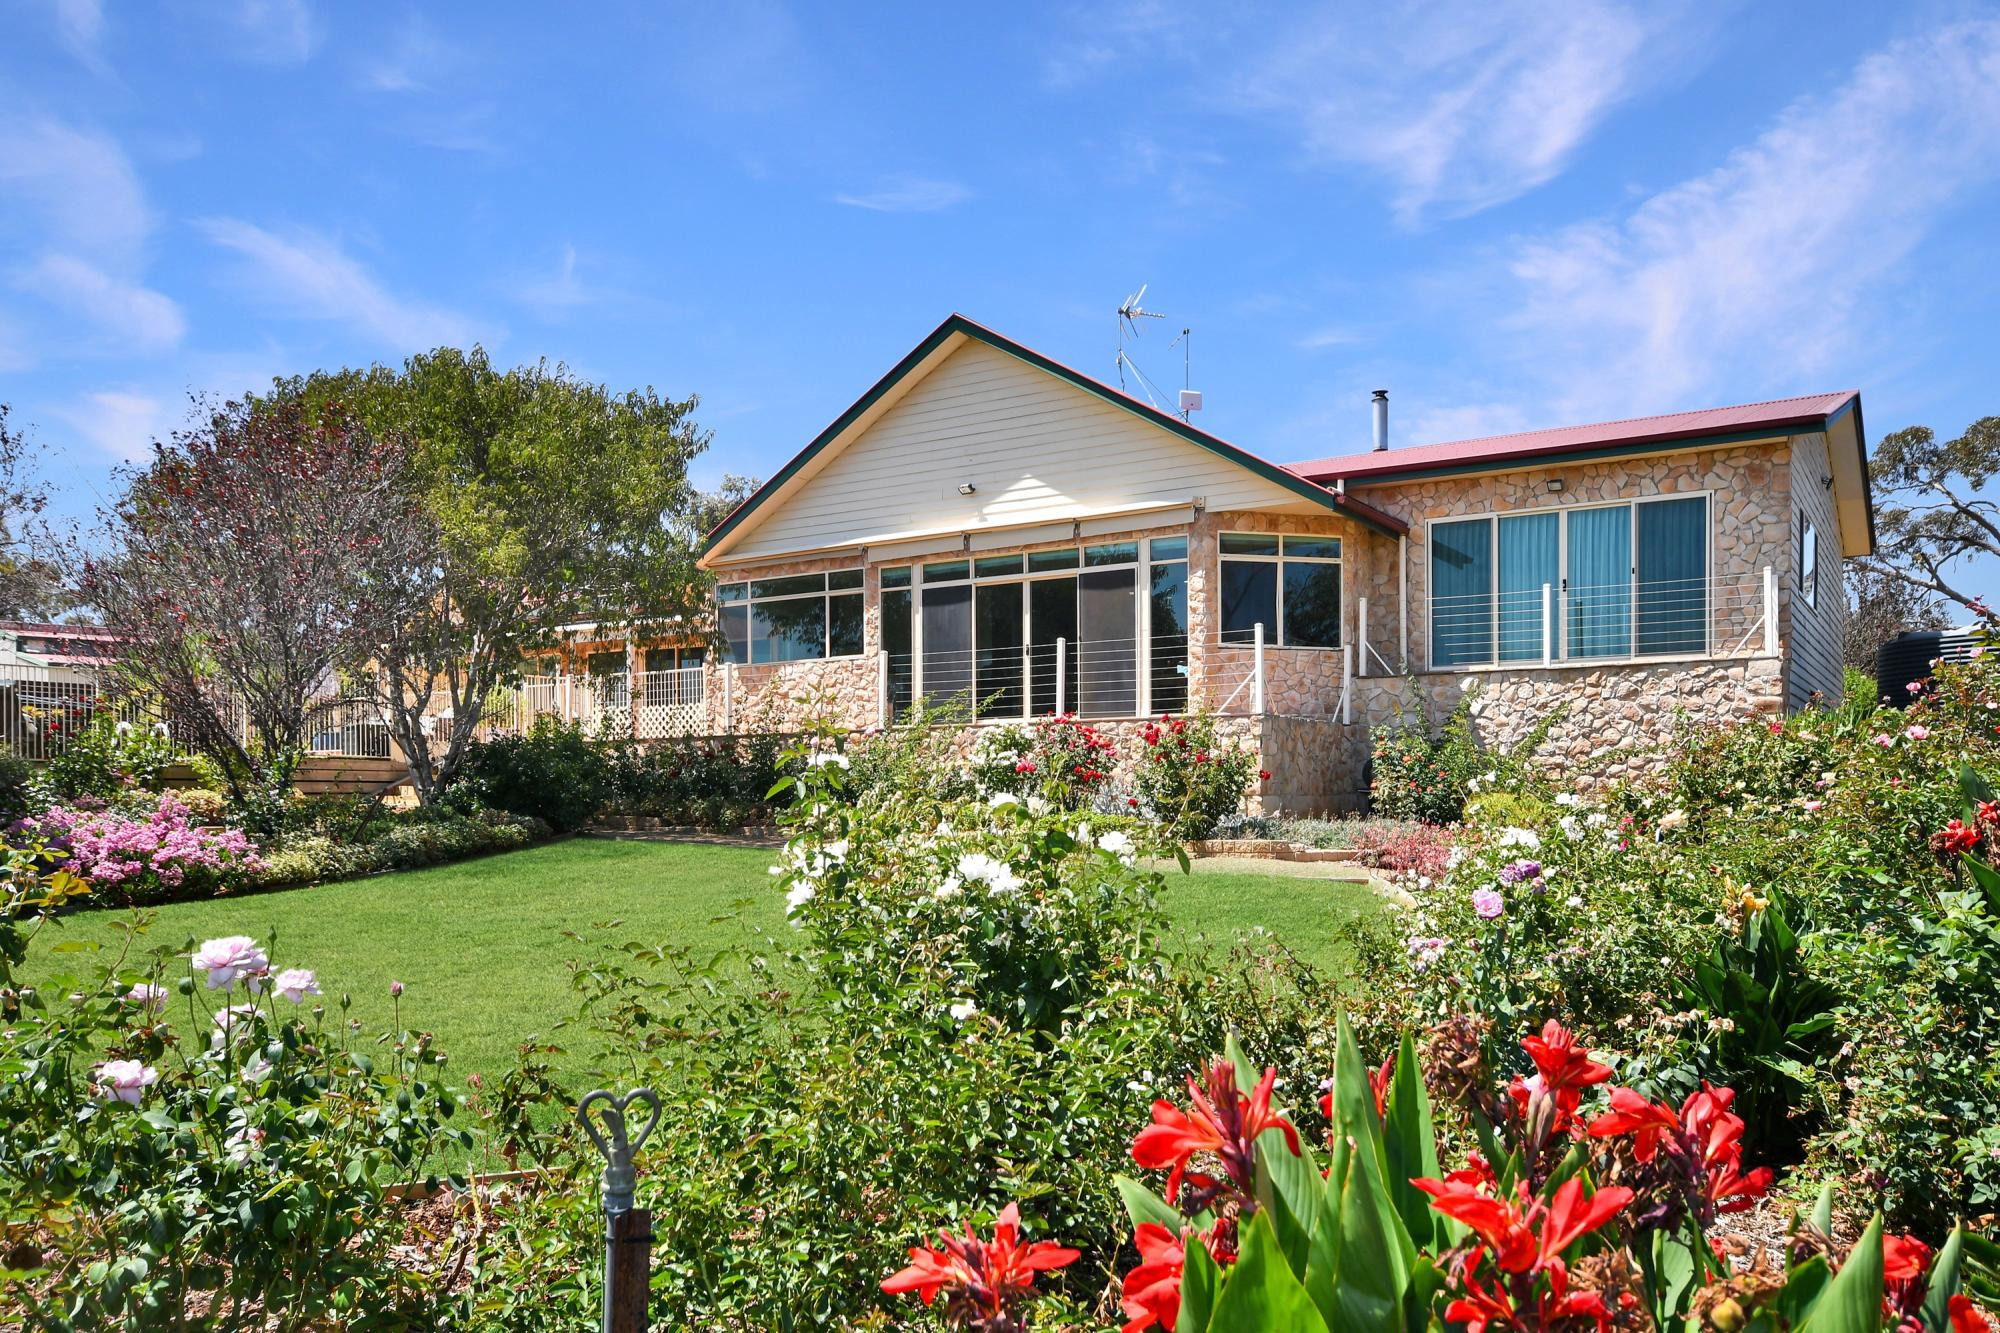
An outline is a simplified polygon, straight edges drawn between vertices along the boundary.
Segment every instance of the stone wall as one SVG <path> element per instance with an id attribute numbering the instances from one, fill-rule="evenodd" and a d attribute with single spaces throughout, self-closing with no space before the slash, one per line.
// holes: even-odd
<path id="1" fill-rule="evenodd" d="M 1557 667 L 1474 673 L 1426 673 L 1413 678 L 1427 698 L 1431 722 L 1441 725 L 1469 687 L 1478 689 L 1472 717 L 1482 744 L 1503 749 L 1520 741 L 1558 706 L 1565 710 L 1536 754 L 1536 760 L 1565 786 L 1590 787 L 1645 772 L 1683 715 L 1702 721 L 1729 722 L 1779 715 L 1785 706 L 1782 659 L 1762 657 L 1725 661 L 1690 659 L 1643 665 Z M 1411 697 L 1409 680 L 1377 677 L 1358 684 L 1356 722 L 1380 727 L 1404 719 L 1420 725 L 1423 701 Z"/>

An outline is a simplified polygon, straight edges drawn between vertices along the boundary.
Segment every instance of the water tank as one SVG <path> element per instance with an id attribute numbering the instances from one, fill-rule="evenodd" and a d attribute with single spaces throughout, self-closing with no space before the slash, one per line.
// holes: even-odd
<path id="1" fill-rule="evenodd" d="M 1883 644 L 1876 653 L 1875 674 L 1880 694 L 1890 705 L 1903 706 L 1913 697 L 1907 685 L 1931 676 L 1931 662 L 1941 659 L 1956 662 L 1970 661 L 1978 644 L 1973 635 L 1973 625 L 1947 630 L 1908 631 Z"/>

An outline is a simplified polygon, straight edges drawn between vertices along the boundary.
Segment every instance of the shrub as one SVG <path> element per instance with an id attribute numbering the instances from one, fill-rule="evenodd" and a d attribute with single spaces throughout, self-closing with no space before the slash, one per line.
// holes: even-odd
<path id="1" fill-rule="evenodd" d="M 239 885 L 262 869 L 256 847 L 237 829 L 204 829 L 191 823 L 188 810 L 172 793 L 161 793 L 152 809 L 144 815 L 128 815 L 114 811 L 56 807 L 17 824 L 12 833 L 87 882 L 100 900 L 124 904 L 157 903 L 177 898 L 205 896 Z"/>
<path id="2" fill-rule="evenodd" d="M 13 971 L 74 887 L 62 873 L 43 881 L 14 853 L 0 906 L 0 994 L 8 998 L 0 1045 L 0 1211 L 7 1221 L 8 1249 L 0 1290 L 27 1327 L 46 1328 L 166 1327 L 208 1330 L 429 1326 L 423 1280 L 395 1262 L 405 1223 L 386 1192 L 395 1183 L 435 1179 L 431 1162 L 445 1144 L 469 1148 L 469 1135 L 448 1129 L 456 1099 L 436 1081 L 444 1059 L 423 1035 L 396 1028 L 372 1041 L 319 1000 L 321 982 L 310 970 L 276 967 L 268 944 L 231 936 L 186 952 L 126 949 L 89 972 L 51 976 L 34 989 L 17 989 Z"/>
<path id="3" fill-rule="evenodd" d="M 1071 714 L 1041 717 L 1031 725 L 1012 724 L 980 728 L 968 765 L 971 778 L 981 792 L 1035 796 L 1061 809 L 1086 809 L 1096 796 L 1108 789 L 1116 756 L 1115 744 L 1109 736 Z M 941 719 L 925 719 L 933 725 L 952 721 L 948 715 Z"/>
<path id="4" fill-rule="evenodd" d="M 109 800 L 133 791 L 157 791 L 162 789 L 165 771 L 175 758 L 172 743 L 163 730 L 121 721 L 108 714 L 99 714 L 90 724 L 71 735 L 65 745 L 47 760 L 42 778 L 51 801 L 66 803 L 82 800 Z"/>
<path id="5" fill-rule="evenodd" d="M 472 746 L 461 780 L 480 803 L 515 814 L 542 819 L 558 831 L 573 831 L 598 813 L 614 793 L 612 765 L 603 747 L 587 738 L 580 725 L 566 725 L 549 715 L 538 717 L 527 734 L 502 736 Z"/>
<path id="6" fill-rule="evenodd" d="M 1405 716 L 1394 725 L 1374 728 L 1371 743 L 1370 795 L 1374 813 L 1394 818 L 1418 819 L 1435 824 L 1450 824 L 1463 818 L 1468 797 L 1482 788 L 1533 789 L 1530 760 L 1565 712 L 1560 706 L 1549 711 L 1531 730 L 1509 747 L 1489 750 L 1480 742 L 1472 717 L 1479 691 L 1476 687 L 1465 690 L 1441 728 L 1432 726 L 1427 693 L 1413 681 L 1408 692 L 1419 701 L 1421 711 L 1415 720 Z"/>
<path id="7" fill-rule="evenodd" d="M 194 820 L 204 824 L 217 824 L 225 819 L 230 808 L 226 795 L 218 791 L 198 787 L 178 791 L 174 794 Z"/>
<path id="8" fill-rule="evenodd" d="M 1258 774 L 1256 756 L 1251 750 L 1218 737 L 1214 717 L 1196 713 L 1184 718 L 1162 717 L 1158 723 L 1149 723 L 1140 733 L 1146 748 L 1139 759 L 1135 783 L 1142 810 L 1161 823 L 1173 838 L 1192 841 L 1211 837 L 1224 818 L 1239 813 L 1252 781 Z"/>
<path id="9" fill-rule="evenodd" d="M 1327 987 L 1284 959 L 1252 965 L 1167 953 L 1172 936 L 1156 904 L 1162 878 L 1141 868 L 1149 827 L 1138 820 L 1062 811 L 1010 793 L 969 796 L 951 758 L 956 729 L 903 728 L 838 751 L 829 737 L 790 758 L 788 832 L 775 889 L 788 895 L 796 941 L 754 950 L 745 981 L 669 946 L 609 949 L 577 966 L 583 1004 L 569 1050 L 596 1035 L 606 1072 L 660 1089 L 666 1127 L 640 1165 L 655 1224 L 654 1316 L 676 1327 L 871 1327 L 896 1305 L 857 1274 L 897 1267 L 938 1215 L 989 1218 L 1014 1198 L 1035 1233 L 1060 1233 L 1085 1251 L 1057 1297 L 1077 1314 L 1114 1270 L 1123 1238 L 1115 1182 L 1125 1123 L 1142 1116 L 1164 1078 L 1235 1024 L 1295 1053 L 1287 1069 L 1302 1087 L 1318 1077 Z M 557 1181 L 475 1242 L 480 1287 L 505 1303 L 509 1327 L 557 1328 L 588 1321 L 594 1293 L 572 1275 L 596 1269 L 595 1167 L 565 1122 L 537 1129 L 550 1070 L 533 1051 L 491 1107 L 509 1149 Z"/>
<path id="10" fill-rule="evenodd" d="M 35 764 L 19 755 L 9 751 L 0 754 L 0 821 L 10 822 L 30 812 L 37 769 Z"/>
<path id="11" fill-rule="evenodd" d="M 771 792 L 781 776 L 778 758 L 786 742 L 773 734 L 747 736 L 675 738 L 641 747 L 628 741 L 612 749 L 612 792 L 608 803 L 619 812 L 656 817 L 673 824 L 714 828 L 729 828 L 770 822 L 773 812 Z"/>
<path id="12" fill-rule="evenodd" d="M 531 817 L 518 817 L 491 811 L 469 816 L 433 807 L 383 816 L 363 841 L 345 842 L 321 834 L 290 838 L 280 850 L 263 854 L 264 866 L 255 881 L 262 888 L 294 887 L 448 862 L 476 855 L 515 849 L 548 839 L 553 832 L 546 823 Z"/>

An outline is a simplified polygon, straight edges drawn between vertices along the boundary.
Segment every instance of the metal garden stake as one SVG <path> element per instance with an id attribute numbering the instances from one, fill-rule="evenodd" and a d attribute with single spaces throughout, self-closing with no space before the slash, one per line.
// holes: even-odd
<path id="1" fill-rule="evenodd" d="M 602 1174 L 602 1205 L 605 1218 L 604 1292 L 601 1333 L 645 1333 L 648 1323 L 651 1230 L 649 1210 L 633 1208 L 636 1173 L 632 1158 L 647 1140 L 661 1116 L 659 1095 L 649 1088 L 635 1088 L 620 1098 L 602 1089 L 585 1095 L 578 1107 L 579 1121 L 607 1163 Z M 633 1134 L 631 1111 L 635 1103 L 649 1108 L 650 1114 Z"/>

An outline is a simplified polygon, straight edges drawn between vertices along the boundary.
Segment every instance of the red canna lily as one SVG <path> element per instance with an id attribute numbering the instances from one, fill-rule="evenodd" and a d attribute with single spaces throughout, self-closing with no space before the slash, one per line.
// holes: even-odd
<path id="1" fill-rule="evenodd" d="M 1622 1186 L 1607 1187 L 1586 1198 L 1582 1179 L 1573 1177 L 1558 1188 L 1551 1203 L 1528 1202 L 1525 1184 L 1516 1182 L 1516 1199 L 1510 1202 L 1488 1194 L 1485 1187 L 1462 1181 L 1416 1178 L 1411 1183 L 1433 1196 L 1432 1208 L 1468 1226 L 1493 1253 L 1495 1264 L 1502 1272 L 1530 1274 L 1561 1267 L 1561 1254 L 1580 1238 L 1600 1228 L 1631 1201 L 1634 1192 Z"/>
<path id="2" fill-rule="evenodd" d="M 880 1283 L 885 1294 L 918 1293 L 926 1306 L 942 1291 L 947 1293 L 947 1317 L 962 1325 L 983 1321 L 993 1327 L 1015 1318 L 1019 1302 L 1033 1291 L 1034 1273 L 1062 1268 L 1079 1258 L 1081 1252 L 1048 1242 L 1022 1243 L 1017 1205 L 1010 1203 L 997 1217 L 991 1242 L 976 1237 L 968 1223 L 962 1236 L 941 1233 L 941 1250 L 913 1246 L 908 1252 L 913 1263 Z"/>
<path id="3" fill-rule="evenodd" d="M 1611 1322 L 1611 1312 L 1598 1292 L 1569 1292 L 1567 1270 L 1558 1265 L 1549 1270 L 1546 1288 L 1537 1293 L 1536 1320 L 1532 1325 L 1522 1320 L 1503 1286 L 1497 1284 L 1489 1290 L 1475 1276 L 1483 1251 L 1475 1247 L 1458 1273 L 1465 1294 L 1450 1301 L 1444 1316 L 1448 1323 L 1464 1323 L 1469 1333 L 1487 1333 L 1490 1327 L 1518 1330 L 1549 1330 L 1564 1321 L 1588 1318 L 1596 1324 L 1599 1333 L 1605 1333 Z"/>
<path id="4" fill-rule="evenodd" d="M 1984 1313 L 1967 1297 L 1961 1294 L 1952 1296 L 1947 1304 L 1952 1333 L 1992 1333 L 1992 1325 Z"/>
<path id="5" fill-rule="evenodd" d="M 1685 1204 L 1694 1205 L 1704 1219 L 1749 1208 L 1768 1190 L 1773 1176 L 1769 1168 L 1759 1167 L 1745 1174 L 1741 1164 L 1744 1122 L 1730 1111 L 1735 1095 L 1733 1089 L 1704 1085 L 1684 1101 L 1678 1113 L 1665 1104 L 1653 1103 L 1631 1089 L 1613 1089 L 1610 1111 L 1589 1121 L 1588 1134 L 1600 1138 L 1633 1135 L 1635 1159 L 1642 1165 L 1655 1163 L 1663 1146 L 1671 1155 L 1671 1164 L 1661 1163 L 1671 1191 L 1642 1211 L 1637 1223 L 1642 1228 L 1665 1223 Z"/>
<path id="6" fill-rule="evenodd" d="M 1367 1077 L 1378 1116 L 1386 1116 L 1386 1100 L 1393 1080 L 1394 1062 L 1393 1057 L 1374 1070 L 1368 1071 Z M 1320 1109 L 1330 1121 L 1333 1116 L 1333 1092 L 1330 1087 L 1320 1098 Z"/>
<path id="7" fill-rule="evenodd" d="M 1433 1197 L 1432 1209 L 1469 1227 L 1494 1254 L 1496 1264 L 1504 1272 L 1525 1272 L 1532 1268 L 1538 1255 L 1538 1243 L 1519 1206 L 1489 1194 L 1487 1187 L 1461 1180 L 1416 1178 L 1411 1183 Z M 1525 1186 L 1517 1185 L 1517 1198 L 1525 1198 Z"/>
<path id="8" fill-rule="evenodd" d="M 1128 1318 L 1122 1333 L 1135 1333 L 1156 1324 L 1172 1333 L 1179 1312 L 1180 1288 L 1185 1264 L 1185 1241 L 1158 1223 L 1140 1223 L 1133 1239 L 1140 1253 L 1141 1264 L 1125 1277 L 1122 1289 L 1122 1308 Z"/>
<path id="9" fill-rule="evenodd" d="M 1609 1096 L 1612 1110 L 1589 1121 L 1588 1134 L 1599 1138 L 1630 1134 L 1634 1136 L 1634 1154 L 1640 1163 L 1653 1161 L 1662 1134 L 1678 1134 L 1682 1128 L 1680 1118 L 1670 1107 L 1652 1102 L 1631 1089 L 1614 1088 Z"/>
<path id="10" fill-rule="evenodd" d="M 1254 1191 L 1256 1141 L 1267 1129 L 1280 1128 L 1294 1156 L 1300 1152 L 1296 1128 L 1269 1107 L 1276 1076 L 1275 1068 L 1267 1068 L 1253 1092 L 1247 1097 L 1237 1088 L 1233 1063 L 1225 1058 L 1216 1058 L 1206 1070 L 1206 1092 L 1192 1075 L 1186 1079 L 1192 1108 L 1184 1112 L 1163 1099 L 1154 1101 L 1151 1125 L 1138 1133 L 1131 1154 L 1140 1167 L 1171 1169 L 1166 1191 L 1169 1202 L 1176 1202 L 1191 1159 L 1206 1152 L 1219 1159 L 1229 1183 L 1247 1197 Z M 1193 1178 L 1198 1191 L 1210 1191 L 1219 1184 L 1212 1178 L 1197 1172 Z"/>
<path id="11" fill-rule="evenodd" d="M 1576 1043 L 1573 1035 L 1552 1018 L 1545 1025 L 1540 1035 L 1524 1038 L 1521 1043 L 1535 1063 L 1544 1088 L 1552 1095 L 1569 1098 L 1572 1111 L 1583 1089 L 1609 1080 L 1614 1075 L 1610 1067 L 1591 1060 L 1587 1051 Z"/>

